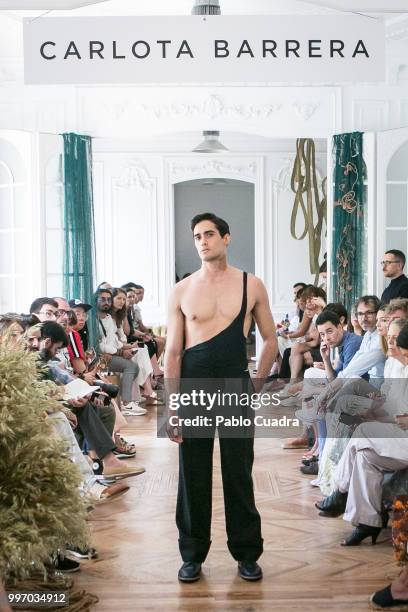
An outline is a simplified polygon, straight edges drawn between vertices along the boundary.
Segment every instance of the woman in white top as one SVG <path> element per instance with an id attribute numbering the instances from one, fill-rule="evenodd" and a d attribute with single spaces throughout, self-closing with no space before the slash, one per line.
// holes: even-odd
<path id="1" fill-rule="evenodd" d="M 139 372 L 135 382 L 142 388 L 142 397 L 149 401 L 147 403 L 154 403 L 156 399 L 156 395 L 153 391 L 151 381 L 153 370 L 149 356 L 147 346 L 139 347 L 137 343 L 128 344 L 126 335 L 123 328 L 123 323 L 126 319 L 126 291 L 120 288 L 113 288 L 113 298 L 111 315 L 115 322 L 117 327 L 117 337 L 122 346 L 122 349 L 128 349 L 135 353 L 132 359 L 139 365 Z M 139 403 L 144 400 L 139 398 Z"/>

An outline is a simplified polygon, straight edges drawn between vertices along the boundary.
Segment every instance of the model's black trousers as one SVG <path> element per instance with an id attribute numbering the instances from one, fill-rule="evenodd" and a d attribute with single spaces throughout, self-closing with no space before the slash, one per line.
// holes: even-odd
<path id="1" fill-rule="evenodd" d="M 179 482 L 176 517 L 179 534 L 179 547 L 183 562 L 193 561 L 203 563 L 208 553 L 211 542 L 212 484 L 214 438 L 185 438 L 179 449 Z M 261 520 L 255 505 L 252 476 L 252 468 L 254 457 L 253 445 L 254 441 L 252 437 L 233 438 L 219 437 L 228 549 L 236 561 L 256 561 L 263 552 L 263 540 L 261 534 Z"/>

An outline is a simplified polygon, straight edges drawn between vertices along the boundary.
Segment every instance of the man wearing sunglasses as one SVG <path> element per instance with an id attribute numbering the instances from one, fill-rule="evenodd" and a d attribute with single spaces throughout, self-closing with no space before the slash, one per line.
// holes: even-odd
<path id="1" fill-rule="evenodd" d="M 403 272 L 406 260 L 405 254 L 399 250 L 393 249 L 386 252 L 383 259 L 380 263 L 382 267 L 384 276 L 387 279 L 391 279 L 390 283 L 384 291 L 381 297 L 381 302 L 388 303 L 393 299 L 398 298 L 408 298 L 408 279 Z"/>

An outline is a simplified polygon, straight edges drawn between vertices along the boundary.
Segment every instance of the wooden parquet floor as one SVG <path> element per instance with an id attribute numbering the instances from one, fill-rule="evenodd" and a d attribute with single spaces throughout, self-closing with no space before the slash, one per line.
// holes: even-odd
<path id="1" fill-rule="evenodd" d="M 117 501 L 98 507 L 91 514 L 93 541 L 99 552 L 99 560 L 83 562 L 81 572 L 74 575 L 76 586 L 97 594 L 101 602 L 94 607 L 96 612 L 118 611 L 127 612 L 150 610 L 181 611 L 239 610 L 249 612 L 269 610 L 305 612 L 314 611 L 365 611 L 369 609 L 368 595 L 396 575 L 397 569 L 393 563 L 390 530 L 383 531 L 376 546 L 363 543 L 360 547 L 346 549 L 338 545 L 343 536 L 350 531 L 350 525 L 340 519 L 325 519 L 318 516 L 313 503 L 321 497 L 320 492 L 309 485 L 310 477 L 300 475 L 298 468 L 301 451 L 281 450 L 281 441 L 272 439 L 256 439 L 254 477 L 257 506 L 261 514 L 265 551 L 260 560 L 264 573 L 263 581 L 251 584 L 237 578 L 235 562 L 227 552 L 218 446 L 217 442 L 214 457 L 215 468 L 212 547 L 204 567 L 202 580 L 194 584 L 181 584 L 176 580 L 180 561 L 174 517 L 177 486 L 177 446 L 169 441 L 156 438 L 155 412 L 152 408 L 146 416 L 129 418 L 129 428 L 121 433 L 137 444 L 138 454 L 136 461 L 146 467 L 146 473 L 128 481 L 132 489 Z"/>

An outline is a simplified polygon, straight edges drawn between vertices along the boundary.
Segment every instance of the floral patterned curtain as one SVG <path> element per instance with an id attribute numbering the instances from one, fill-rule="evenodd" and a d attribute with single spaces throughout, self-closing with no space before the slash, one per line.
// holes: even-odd
<path id="1" fill-rule="evenodd" d="M 366 171 L 363 155 L 363 135 L 360 131 L 333 136 L 333 159 L 334 173 L 333 180 L 334 202 L 332 244 L 332 299 L 343 303 L 349 312 L 356 299 L 365 293 L 366 285 L 365 279 L 366 263 L 366 192 L 364 182 Z"/>

